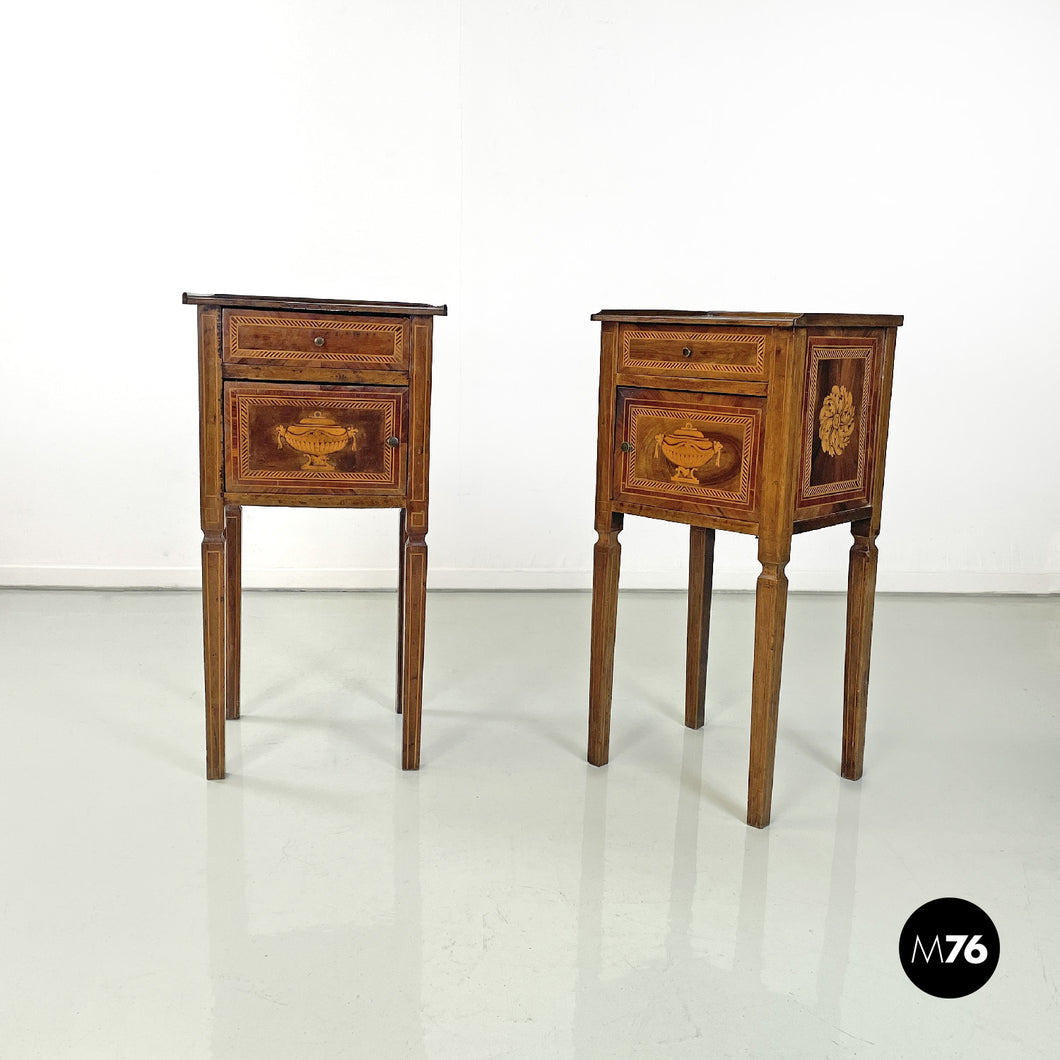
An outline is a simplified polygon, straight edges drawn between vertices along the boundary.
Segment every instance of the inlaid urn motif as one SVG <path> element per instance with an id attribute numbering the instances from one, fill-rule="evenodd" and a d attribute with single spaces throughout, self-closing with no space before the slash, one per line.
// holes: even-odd
<path id="1" fill-rule="evenodd" d="M 309 471 L 335 470 L 335 466 L 329 459 L 330 455 L 343 449 L 348 443 L 354 452 L 357 448 L 358 428 L 342 426 L 324 412 L 317 410 L 306 415 L 295 424 L 276 427 L 277 447 L 282 449 L 285 444 L 306 456 L 306 461 L 302 466 L 302 470 Z"/>
<path id="2" fill-rule="evenodd" d="M 720 441 L 708 438 L 689 421 L 681 428 L 672 433 L 656 435 L 655 455 L 658 456 L 660 448 L 668 461 L 676 467 L 676 471 L 670 480 L 676 483 L 700 485 L 694 471 L 714 461 L 720 466 L 723 446 Z"/>
<path id="3" fill-rule="evenodd" d="M 856 415 L 852 394 L 844 386 L 834 385 L 824 400 L 819 415 L 819 437 L 824 451 L 834 457 L 838 457 L 846 447 L 854 431 Z"/>

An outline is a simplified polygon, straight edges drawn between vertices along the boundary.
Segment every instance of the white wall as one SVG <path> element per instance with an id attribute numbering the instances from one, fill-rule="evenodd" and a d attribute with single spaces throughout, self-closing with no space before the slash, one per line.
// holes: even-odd
<path id="1" fill-rule="evenodd" d="M 1060 5 L 1040 0 L 791 3 L 780 0 L 543 0 L 530 4 L 412 0 L 192 0 L 179 6 L 60 2 L 9 11 L 1 76 L 6 185 L 0 341 L 1 583 L 194 586 L 198 580 L 197 448 L 194 309 L 180 305 L 181 290 L 448 302 L 451 316 L 436 321 L 431 551 L 433 586 L 586 586 L 591 555 L 598 336 L 593 310 L 625 306 L 906 313 L 899 341 L 881 552 L 881 589 L 1053 591 L 1060 589 L 1058 294 L 1060 290 Z M 393 585 L 395 513 L 250 510 L 245 521 L 248 585 Z M 685 571 L 684 528 L 630 518 L 625 535 L 623 585 L 678 586 Z M 790 571 L 794 588 L 842 588 L 849 535 L 840 527 L 797 539 Z M 718 540 L 719 586 L 753 584 L 754 540 L 727 534 Z"/>

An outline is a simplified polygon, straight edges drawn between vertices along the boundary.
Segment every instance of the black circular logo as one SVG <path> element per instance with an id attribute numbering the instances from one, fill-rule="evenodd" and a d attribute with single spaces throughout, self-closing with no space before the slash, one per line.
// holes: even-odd
<path id="1" fill-rule="evenodd" d="M 899 939 L 899 957 L 906 975 L 920 990 L 940 998 L 966 997 L 980 988 L 989 980 L 997 966 L 999 957 L 999 939 L 996 927 L 988 915 L 972 902 L 960 898 L 948 897 L 930 901 L 916 910 L 905 923 Z"/>

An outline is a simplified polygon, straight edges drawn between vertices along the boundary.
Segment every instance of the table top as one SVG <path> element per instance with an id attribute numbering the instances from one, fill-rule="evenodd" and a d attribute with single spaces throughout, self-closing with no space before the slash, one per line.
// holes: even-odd
<path id="1" fill-rule="evenodd" d="M 298 310 L 318 312 L 335 312 L 386 315 L 422 316 L 447 315 L 447 306 L 420 303 L 367 301 L 332 299 L 326 300 L 296 297 L 253 296 L 224 294 L 203 294 L 183 293 L 182 303 L 223 308 L 254 308 L 274 310 Z"/>
<path id="2" fill-rule="evenodd" d="M 818 313 L 695 311 L 658 309 L 638 309 L 625 310 L 607 309 L 592 315 L 591 320 L 634 323 L 715 324 L 789 328 L 813 326 L 836 327 L 895 327 L 903 324 L 905 318 L 901 315 L 859 314 L 851 313 Z"/>

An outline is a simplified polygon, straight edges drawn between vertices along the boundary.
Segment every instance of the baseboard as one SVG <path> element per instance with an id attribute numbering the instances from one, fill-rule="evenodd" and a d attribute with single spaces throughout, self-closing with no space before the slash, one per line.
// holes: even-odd
<path id="1" fill-rule="evenodd" d="M 0 587 L 17 588 L 194 589 L 200 586 L 199 568 L 38 566 L 1 566 Z M 1060 594 L 1060 572 L 880 571 L 876 585 L 879 592 L 950 594 Z M 429 572 L 429 588 L 443 590 L 583 590 L 591 587 L 591 570 L 554 569 L 455 569 L 435 566 Z M 247 589 L 393 589 L 396 585 L 396 569 L 245 569 L 242 582 Z M 791 591 L 845 592 L 846 571 L 804 571 L 788 569 Z M 621 588 L 643 590 L 677 590 L 686 587 L 682 575 L 675 571 L 623 570 Z M 713 586 L 720 591 L 753 590 L 758 570 L 716 570 Z"/>

